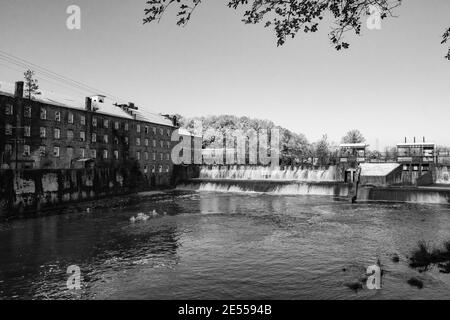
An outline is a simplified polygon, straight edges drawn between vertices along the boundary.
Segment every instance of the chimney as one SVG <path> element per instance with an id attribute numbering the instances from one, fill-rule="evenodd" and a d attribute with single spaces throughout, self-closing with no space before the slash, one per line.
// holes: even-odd
<path id="1" fill-rule="evenodd" d="M 425 137 L 423 137 L 423 143 L 425 143 Z"/>
<path id="2" fill-rule="evenodd" d="M 414 143 L 416 143 L 416 137 L 414 137 Z"/>
<path id="3" fill-rule="evenodd" d="M 14 97 L 17 98 L 23 98 L 24 84 L 24 82 L 23 81 L 19 81 L 15 83 L 15 90 Z"/>
<path id="4" fill-rule="evenodd" d="M 407 137 L 405 137 L 405 143 L 407 143 Z"/>
<path id="5" fill-rule="evenodd" d="M 90 97 L 86 97 L 85 100 L 85 109 L 88 111 L 92 111 L 92 101 Z"/>

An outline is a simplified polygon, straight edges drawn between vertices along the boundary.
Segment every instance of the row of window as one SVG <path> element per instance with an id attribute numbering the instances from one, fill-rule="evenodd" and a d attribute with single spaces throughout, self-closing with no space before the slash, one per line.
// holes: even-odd
<path id="1" fill-rule="evenodd" d="M 53 139 L 61 139 L 61 130 L 58 128 L 53 128 Z M 24 137 L 31 137 L 31 126 L 23 126 Z M 10 136 L 12 135 L 13 127 L 10 123 L 5 126 L 5 135 Z M 170 141 L 166 141 L 160 140 L 160 147 L 163 148 L 165 147 L 169 149 L 172 147 Z M 40 127 L 40 138 L 47 138 L 47 127 Z M 80 142 L 86 142 L 86 134 L 84 131 L 80 131 L 79 136 Z M 71 141 L 74 137 L 74 130 L 67 130 L 67 139 Z M 105 134 L 102 138 L 102 143 L 109 143 L 109 135 Z M 92 133 L 91 140 L 94 143 L 98 141 L 97 133 Z M 141 147 L 141 138 L 136 138 L 136 145 Z M 147 148 L 149 145 L 149 139 L 145 138 L 144 140 L 144 144 Z M 154 138 L 152 145 L 155 149 L 157 146 L 157 142 Z M 114 137 L 114 144 L 119 144 L 119 139 L 116 137 Z M 129 144 L 129 137 L 124 137 L 125 144 Z"/>
<path id="2" fill-rule="evenodd" d="M 23 148 L 24 149 L 23 156 L 31 156 L 31 147 L 28 145 L 24 145 Z M 165 160 L 170 161 L 170 153 L 163 154 L 165 153 L 160 153 L 160 160 L 163 161 Z M 60 157 L 60 147 L 56 146 L 53 149 L 53 157 Z M 79 148 L 79 157 L 82 158 L 86 157 L 86 148 Z M 46 146 L 39 146 L 39 152 L 41 156 L 46 156 Z M 5 144 L 5 153 L 12 153 L 12 144 Z M 66 151 L 69 158 L 73 156 L 74 149 L 68 146 Z M 119 151 L 114 149 L 112 156 L 114 160 L 119 160 Z M 109 159 L 109 151 L 105 149 L 102 154 L 102 159 Z M 97 150 L 91 149 L 90 158 L 97 158 Z M 143 154 L 146 161 L 150 161 L 149 153 L 145 151 Z M 141 152 L 137 150 L 136 155 L 136 159 L 140 161 L 141 159 Z M 152 153 L 152 160 L 156 162 L 156 153 Z"/>
<path id="3" fill-rule="evenodd" d="M 13 115 L 13 106 L 9 104 L 5 106 L 5 115 Z M 40 108 L 40 119 L 47 120 L 47 110 L 44 108 Z M 24 107 L 24 118 L 31 118 L 31 107 Z M 61 122 L 61 111 L 54 111 L 54 121 Z M 68 124 L 74 124 L 74 114 L 69 111 L 68 118 Z M 92 117 L 92 123 L 93 127 L 97 127 L 100 120 L 96 117 Z M 110 128 L 110 120 L 107 119 L 103 119 L 103 128 Z M 84 115 L 80 115 L 80 125 L 86 125 L 86 118 Z M 118 121 L 114 121 L 114 129 L 119 130 L 122 124 Z M 143 127 L 145 134 L 150 134 L 150 127 L 146 125 Z M 129 131 L 129 125 L 126 121 L 123 125 L 124 131 Z M 137 123 L 136 128 L 136 132 L 141 134 L 141 125 Z M 167 128 L 165 132 L 167 136 L 171 136 L 171 130 Z M 159 127 L 159 134 L 164 136 L 164 129 Z M 152 126 L 152 131 L 155 136 L 157 133 L 157 128 Z"/>

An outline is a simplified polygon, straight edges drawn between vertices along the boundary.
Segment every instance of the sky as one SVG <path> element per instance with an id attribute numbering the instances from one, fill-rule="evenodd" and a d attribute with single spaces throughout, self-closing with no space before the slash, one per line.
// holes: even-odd
<path id="1" fill-rule="evenodd" d="M 322 25 L 316 34 L 299 34 L 281 47 L 277 47 L 274 32 L 260 25 L 246 25 L 241 22 L 241 12 L 228 8 L 225 0 L 205 0 L 197 9 L 187 27 L 176 26 L 176 10 L 169 11 L 158 24 L 142 24 L 146 0 L 70 0 L 2 0 L 0 4 L 0 50 L 34 63 L 70 78 L 135 103 L 141 108 L 163 113 L 191 116 L 230 114 L 270 120 L 297 133 L 303 133 L 312 143 L 326 133 L 330 140 L 338 142 L 349 129 L 357 128 L 362 132 L 373 149 L 379 149 L 416 136 L 441 145 L 450 145 L 448 130 L 450 119 L 450 61 L 443 59 L 448 49 L 440 44 L 441 36 L 450 23 L 450 0 L 406 0 L 395 12 L 398 17 L 383 21 L 381 30 L 369 30 L 364 25 L 360 36 L 346 35 L 351 49 L 337 52 L 328 41 L 329 24 Z M 89 95 L 68 87 L 37 73 L 41 89 L 76 95 Z M 22 80 L 23 69 L 0 60 L 0 81 L 11 82 Z M 65 26 L 68 15 L 65 11 L 69 5 L 78 5 L 81 10 L 81 30 L 70 30 Z"/>

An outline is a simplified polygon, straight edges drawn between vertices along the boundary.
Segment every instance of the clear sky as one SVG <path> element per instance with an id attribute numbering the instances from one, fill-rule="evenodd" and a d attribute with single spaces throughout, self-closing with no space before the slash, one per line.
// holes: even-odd
<path id="1" fill-rule="evenodd" d="M 333 141 L 339 141 L 348 129 L 357 128 L 361 130 L 372 147 L 390 145 L 403 141 L 403 137 L 424 136 L 435 143 L 450 145 L 449 125 L 450 119 L 450 61 L 445 60 L 446 48 L 440 44 L 441 35 L 450 24 L 450 0 L 407 0 L 396 12 L 400 17 L 383 21 L 382 30 L 369 30 L 363 26 L 362 36 L 348 36 L 351 46 L 349 50 L 337 53 L 328 42 L 329 25 L 323 25 L 317 33 L 309 35 L 300 34 L 282 47 L 277 47 L 274 33 L 261 25 L 251 26 L 242 23 L 240 14 L 226 7 L 226 0 L 206 0 L 197 9 L 190 23 L 184 28 L 176 27 L 175 11 L 166 15 L 159 24 L 142 25 L 146 0 L 70 0 L 2 0 L 0 4 L 0 49 L 68 77 L 127 99 L 142 107 L 165 113 L 178 113 L 188 116 L 215 114 L 235 114 L 271 120 L 296 132 L 304 133 L 310 141 L 315 141 L 325 132 Z M 73 4 L 80 6 L 82 15 L 81 30 L 70 31 L 66 27 L 67 7 Z M 0 60 L 0 80 L 10 82 L 21 80 L 23 71 Z M 67 93 L 68 89 L 41 78 L 41 88 Z"/>

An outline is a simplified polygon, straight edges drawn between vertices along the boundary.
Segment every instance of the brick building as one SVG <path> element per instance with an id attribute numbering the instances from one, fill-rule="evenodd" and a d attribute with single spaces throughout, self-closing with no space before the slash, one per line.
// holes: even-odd
<path id="1" fill-rule="evenodd" d="M 63 168 L 81 168 L 86 166 L 109 167 L 132 166 L 139 169 L 151 185 L 161 185 L 169 183 L 173 167 L 171 159 L 172 142 L 171 137 L 173 130 L 177 129 L 173 120 L 168 117 L 141 111 L 131 103 L 119 105 L 101 95 L 79 100 L 44 91 L 30 100 L 23 97 L 24 86 L 22 81 L 14 85 L 0 83 L 0 164 L 2 168 L 24 168 L 28 169 Z"/>

